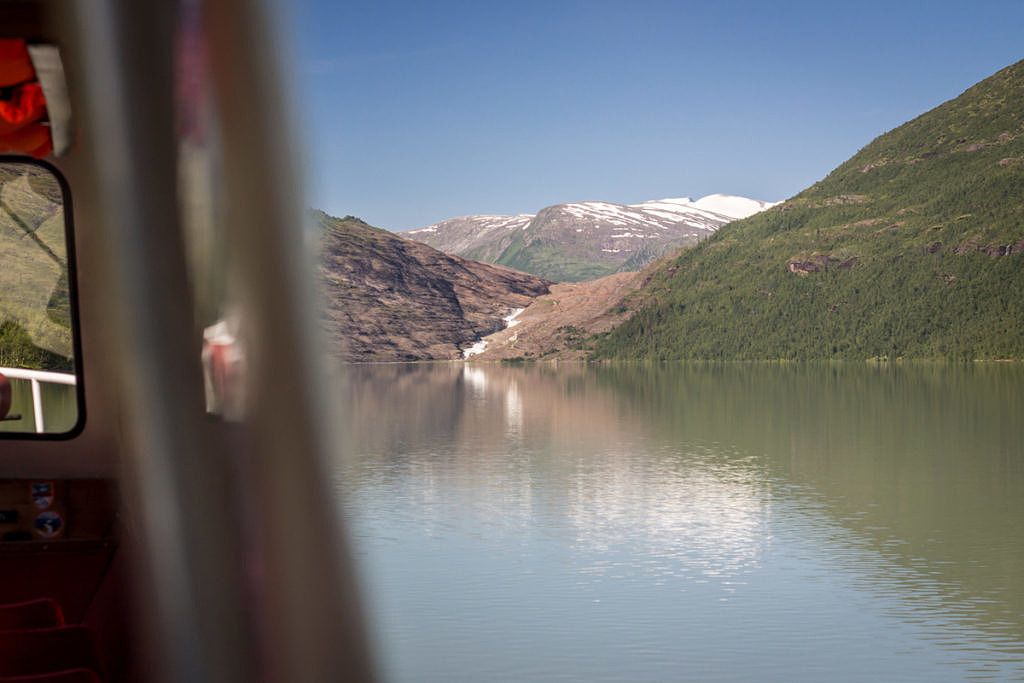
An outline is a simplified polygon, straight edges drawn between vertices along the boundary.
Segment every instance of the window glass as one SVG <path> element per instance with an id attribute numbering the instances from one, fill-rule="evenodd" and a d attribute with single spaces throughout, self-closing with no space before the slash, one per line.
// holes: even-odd
<path id="1" fill-rule="evenodd" d="M 49 167 L 39 163 L 8 159 L 0 161 L 0 434 L 66 434 L 74 430 L 79 421 L 80 409 L 77 387 L 72 282 L 72 270 L 69 266 L 69 235 L 65 213 L 66 194 L 62 183 Z"/>

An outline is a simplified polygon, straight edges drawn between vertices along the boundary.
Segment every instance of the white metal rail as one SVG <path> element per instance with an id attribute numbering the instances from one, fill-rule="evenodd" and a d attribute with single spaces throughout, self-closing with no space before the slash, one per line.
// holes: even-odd
<path id="1" fill-rule="evenodd" d="M 41 383 L 48 383 L 68 385 L 72 386 L 76 385 L 76 376 L 72 374 L 15 368 L 6 368 L 0 367 L 0 374 L 10 379 L 30 380 L 31 386 L 35 431 L 42 434 L 45 430 L 41 392 Z"/>

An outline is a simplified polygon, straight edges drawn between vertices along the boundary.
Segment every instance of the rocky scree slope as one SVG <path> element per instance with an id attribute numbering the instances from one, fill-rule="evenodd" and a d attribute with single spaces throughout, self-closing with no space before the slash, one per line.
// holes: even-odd
<path id="1" fill-rule="evenodd" d="M 636 296 L 637 312 L 624 324 L 595 341 L 597 358 L 801 359 L 930 358 L 963 359 L 1024 358 L 1024 62 L 1019 62 L 980 82 L 956 98 L 879 137 L 823 179 L 787 202 L 723 229 L 688 252 L 666 262 Z"/>
<path id="2" fill-rule="evenodd" d="M 535 297 L 548 293 L 550 283 L 538 277 L 501 267 L 449 256 L 423 244 L 401 238 L 392 233 L 370 226 L 356 217 L 335 218 L 316 211 L 315 218 L 321 231 L 319 278 L 324 300 L 323 320 L 334 354 L 347 361 L 399 361 L 461 358 L 461 349 L 471 345 L 480 337 L 502 329 L 505 317 L 514 309 L 526 307 Z"/>
<path id="3" fill-rule="evenodd" d="M 646 271 L 617 273 L 590 281 L 575 283 L 554 283 L 549 293 L 537 298 L 506 328 L 485 337 L 486 345 L 481 353 L 473 358 L 484 360 L 532 360 L 541 359 L 580 360 L 587 357 L 587 339 L 595 334 L 606 332 L 629 317 L 632 311 L 622 302 L 644 283 L 647 276 Z"/>

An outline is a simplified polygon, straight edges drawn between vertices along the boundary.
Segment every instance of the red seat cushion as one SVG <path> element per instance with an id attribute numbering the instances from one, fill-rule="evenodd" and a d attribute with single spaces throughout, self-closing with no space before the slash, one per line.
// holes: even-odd
<path id="1" fill-rule="evenodd" d="M 53 599 L 46 598 L 4 605 L 0 605 L 0 631 L 27 629 L 52 628 L 64 625 L 64 618 L 60 607 Z"/>
<path id="2" fill-rule="evenodd" d="M 61 672 L 78 669 L 87 669 L 96 672 L 100 670 L 91 633 L 87 628 L 80 626 L 63 626 L 58 628 L 5 631 L 0 633 L 0 676 L 22 676 Z"/>
<path id="3" fill-rule="evenodd" d="M 0 683 L 102 683 L 101 679 L 93 671 L 86 669 L 74 669 L 64 671 L 23 676 L 7 677 L 0 677 Z"/>
<path id="4" fill-rule="evenodd" d="M 80 624 L 110 563 L 113 548 L 103 542 L 95 541 L 63 541 L 59 543 L 40 544 L 35 542 L 0 544 L 0 604 L 16 603 L 45 596 L 54 600 L 61 606 L 66 623 Z"/>

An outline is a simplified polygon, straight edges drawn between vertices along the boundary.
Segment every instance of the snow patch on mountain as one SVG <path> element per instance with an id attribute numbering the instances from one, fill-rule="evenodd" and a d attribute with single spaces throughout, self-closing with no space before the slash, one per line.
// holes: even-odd
<path id="1" fill-rule="evenodd" d="M 469 347 L 462 349 L 462 356 L 464 360 L 476 355 L 480 354 L 487 350 L 488 341 L 485 339 L 478 339 Z M 503 318 L 504 326 L 505 329 L 514 327 L 522 322 L 516 318 L 526 309 L 521 307 L 513 309 L 509 315 Z"/>
<path id="2" fill-rule="evenodd" d="M 469 347 L 462 350 L 463 358 L 467 359 L 475 355 L 483 353 L 486 349 L 488 342 L 482 339 L 477 341 Z"/>
<path id="3" fill-rule="evenodd" d="M 424 242 L 445 252 L 480 260 L 507 264 L 529 270 L 529 254 L 544 252 L 547 263 L 587 263 L 593 272 L 613 272 L 620 266 L 639 268 L 666 250 L 694 244 L 733 220 L 744 218 L 771 207 L 774 203 L 725 194 L 711 194 L 695 200 L 689 197 L 670 197 L 629 204 L 600 201 L 571 202 L 549 206 L 535 214 L 462 216 L 404 233 L 406 237 Z M 561 271 L 538 272 L 555 280 L 563 277 Z"/>
<path id="4" fill-rule="evenodd" d="M 712 223 L 720 223 L 723 218 L 733 220 L 745 218 L 780 203 L 756 200 L 744 197 L 721 194 L 710 194 L 695 201 L 688 197 L 655 199 L 629 205 L 600 201 L 575 202 L 552 206 L 541 212 L 557 209 L 577 218 L 594 221 L 589 227 L 599 228 L 609 224 L 619 226 L 646 224 L 662 227 L 665 222 L 676 222 L 687 221 L 694 227 L 706 227 Z M 453 218 L 422 228 L 406 231 L 408 235 L 435 233 L 471 222 L 480 230 L 488 232 L 504 229 L 527 229 L 538 214 L 518 214 L 514 215 L 470 215 Z M 583 225 L 575 230 L 582 231 L 589 226 Z"/>
<path id="5" fill-rule="evenodd" d="M 746 218 L 776 205 L 782 202 L 769 202 L 751 199 L 743 197 L 720 194 L 712 194 L 693 202 L 692 206 L 736 219 Z"/>
<path id="6" fill-rule="evenodd" d="M 526 309 L 524 308 L 515 308 L 511 314 L 503 318 L 506 328 L 510 328 L 515 326 L 522 322 L 517 319 L 520 314 Z"/>

